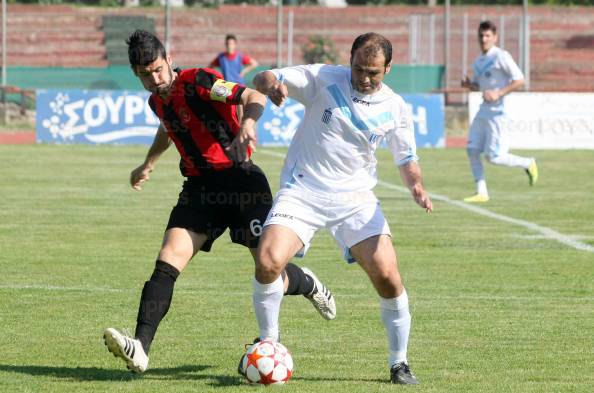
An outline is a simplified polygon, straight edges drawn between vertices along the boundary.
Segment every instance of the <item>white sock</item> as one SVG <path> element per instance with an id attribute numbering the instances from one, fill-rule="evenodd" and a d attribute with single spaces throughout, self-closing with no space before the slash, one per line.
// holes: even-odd
<path id="1" fill-rule="evenodd" d="M 408 299 L 406 289 L 399 297 L 390 299 L 380 297 L 381 316 L 387 332 L 389 345 L 389 367 L 400 362 L 407 362 L 407 349 L 411 323 L 411 316 L 409 310 Z"/>
<path id="2" fill-rule="evenodd" d="M 511 167 L 521 167 L 527 170 L 533 159 L 518 156 L 511 154 L 503 154 L 495 157 L 489 158 L 489 162 L 493 164 Z"/>
<path id="3" fill-rule="evenodd" d="M 467 149 L 467 152 L 470 163 L 471 169 L 477 188 L 477 194 L 479 194 L 487 196 L 488 194 L 486 183 L 484 175 L 484 168 L 481 159 L 480 155 L 480 151 L 473 149 Z"/>
<path id="4" fill-rule="evenodd" d="M 278 342 L 279 336 L 279 313 L 284 291 L 284 285 L 281 275 L 276 280 L 269 284 L 261 284 L 254 277 L 253 282 L 253 302 L 260 333 L 260 339 L 268 338 Z"/>
<path id="5" fill-rule="evenodd" d="M 488 193 L 486 181 L 483 179 L 476 181 L 477 193 L 478 194 L 488 196 Z"/>

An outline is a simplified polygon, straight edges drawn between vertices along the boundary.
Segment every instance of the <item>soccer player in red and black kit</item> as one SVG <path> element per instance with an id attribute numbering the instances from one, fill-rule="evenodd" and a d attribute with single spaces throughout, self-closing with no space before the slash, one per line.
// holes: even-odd
<path id="1" fill-rule="evenodd" d="M 130 181 L 133 188 L 140 190 L 161 155 L 173 142 L 181 156 L 180 167 L 182 174 L 186 178 L 176 206 L 172 209 L 154 271 L 142 290 L 134 338 L 111 327 L 105 330 L 104 339 L 109 351 L 124 360 L 128 368 L 134 372 L 143 372 L 147 369 L 149 349 L 159 324 L 168 311 L 172 298 L 174 284 L 180 273 L 199 250 L 208 252 L 216 239 L 228 228 L 232 242 L 245 246 L 255 255 L 261 229 L 272 204 L 272 196 L 268 182 L 262 170 L 251 162 L 250 157 L 256 141 L 255 123 L 262 114 L 266 100 L 265 96 L 240 84 L 225 81 L 220 73 L 211 69 L 173 69 L 171 60 L 160 41 L 154 35 L 138 29 L 127 40 L 130 64 L 134 73 L 151 94 L 149 105 L 161 121 L 154 140 L 142 165 L 132 171 Z M 309 269 L 289 264 L 284 273 L 285 295 L 305 295 L 325 319 L 334 319 L 336 311 L 333 296 Z M 238 105 L 242 106 L 244 114 L 240 125 L 236 110 Z"/>

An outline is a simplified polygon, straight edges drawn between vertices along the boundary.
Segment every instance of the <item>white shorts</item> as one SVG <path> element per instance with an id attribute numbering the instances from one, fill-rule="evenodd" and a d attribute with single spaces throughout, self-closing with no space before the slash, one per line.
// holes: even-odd
<path id="1" fill-rule="evenodd" d="M 472 123 L 469 134 L 467 148 L 477 150 L 489 157 L 495 157 L 509 153 L 509 141 L 505 130 L 506 116 L 501 115 L 490 117 L 475 117 Z"/>
<path id="2" fill-rule="evenodd" d="M 298 252 L 297 256 L 304 256 L 316 231 L 321 228 L 326 228 L 338 244 L 343 253 L 343 257 L 350 263 L 356 262 L 350 254 L 351 247 L 370 237 L 384 234 L 391 235 L 390 229 L 381 209 L 380 203 L 371 190 L 367 192 L 327 194 L 315 193 L 300 187 L 282 188 L 276 195 L 274 202 L 264 226 L 275 224 L 284 226 L 294 231 L 305 246 Z"/>

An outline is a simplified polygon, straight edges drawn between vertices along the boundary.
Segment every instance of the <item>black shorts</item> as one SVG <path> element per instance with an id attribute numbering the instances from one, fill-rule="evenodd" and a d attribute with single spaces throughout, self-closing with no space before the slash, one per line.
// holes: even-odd
<path id="1" fill-rule="evenodd" d="M 273 199 L 267 179 L 261 169 L 253 164 L 246 168 L 240 168 L 236 167 L 196 177 L 189 178 L 184 182 L 177 204 L 171 212 L 167 228 L 183 228 L 198 233 L 207 235 L 207 240 L 200 250 L 209 252 L 213 242 L 229 227 L 232 242 L 251 248 L 257 247 L 262 228 L 272 204 Z"/>

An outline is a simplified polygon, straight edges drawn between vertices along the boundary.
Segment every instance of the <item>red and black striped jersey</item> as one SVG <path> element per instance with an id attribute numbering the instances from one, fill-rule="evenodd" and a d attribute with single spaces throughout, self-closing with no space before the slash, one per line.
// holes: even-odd
<path id="1" fill-rule="evenodd" d="M 157 94 L 152 94 L 149 99 L 149 104 L 154 113 L 158 116 L 181 156 L 180 169 L 183 176 L 191 177 L 232 167 L 234 162 L 225 152 L 239 131 L 239 124 L 236 108 L 245 89 L 243 85 L 225 81 L 220 73 L 214 70 L 206 68 L 196 68 L 184 70 L 176 69 L 178 76 L 168 97 L 164 99 Z M 252 155 L 249 148 L 248 155 Z"/>

